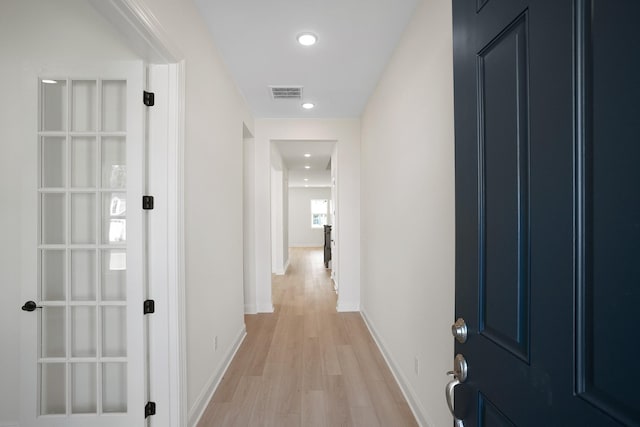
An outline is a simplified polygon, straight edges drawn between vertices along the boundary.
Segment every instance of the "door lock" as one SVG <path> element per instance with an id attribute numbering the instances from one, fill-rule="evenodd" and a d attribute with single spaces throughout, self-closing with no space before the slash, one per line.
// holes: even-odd
<path id="1" fill-rule="evenodd" d="M 463 318 L 458 318 L 451 328 L 452 334 L 456 339 L 459 343 L 465 343 L 467 339 L 468 331 L 467 326 Z"/>

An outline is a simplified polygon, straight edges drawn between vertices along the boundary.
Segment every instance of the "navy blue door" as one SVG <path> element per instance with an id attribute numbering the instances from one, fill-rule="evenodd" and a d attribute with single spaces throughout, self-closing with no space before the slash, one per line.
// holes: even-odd
<path id="1" fill-rule="evenodd" d="M 640 426 L 640 334 L 638 325 L 640 292 L 640 0 L 453 0 L 456 146 L 456 317 L 463 317 L 470 331 L 465 343 L 456 342 L 455 352 L 464 356 L 468 364 L 468 379 L 455 388 L 455 414 L 468 426 Z"/>

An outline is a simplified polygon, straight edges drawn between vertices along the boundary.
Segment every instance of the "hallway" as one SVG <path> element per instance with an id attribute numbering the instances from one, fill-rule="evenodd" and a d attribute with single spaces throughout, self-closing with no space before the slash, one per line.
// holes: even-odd
<path id="1" fill-rule="evenodd" d="M 295 248 L 290 250 L 290 265 L 285 276 L 273 276 L 273 288 L 274 314 L 245 315 L 247 335 L 202 418 L 199 427 L 225 426 L 413 426 L 417 425 L 409 407 L 359 313 L 336 313 L 336 298 L 328 270 L 324 269 L 322 249 L 318 248 Z"/>

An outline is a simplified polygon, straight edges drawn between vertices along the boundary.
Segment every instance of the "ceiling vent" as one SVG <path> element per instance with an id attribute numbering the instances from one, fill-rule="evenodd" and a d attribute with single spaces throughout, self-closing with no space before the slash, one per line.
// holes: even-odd
<path id="1" fill-rule="evenodd" d="M 303 87 L 301 86 L 270 86 L 271 93 L 273 100 L 284 99 L 302 99 L 302 95 Z"/>

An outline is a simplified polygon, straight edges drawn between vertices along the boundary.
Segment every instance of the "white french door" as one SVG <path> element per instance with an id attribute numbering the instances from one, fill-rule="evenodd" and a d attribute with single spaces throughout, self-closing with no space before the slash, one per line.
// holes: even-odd
<path id="1" fill-rule="evenodd" d="M 21 322 L 23 339 L 21 372 L 23 385 L 21 427 L 89 426 L 97 427 L 144 426 L 145 356 L 142 305 L 144 293 L 144 227 L 141 203 L 144 185 L 144 121 L 142 99 L 144 70 L 142 62 L 132 61 L 43 71 L 38 80 L 39 104 L 37 136 L 38 152 L 38 176 L 34 196 L 38 200 L 36 214 L 27 216 L 38 220 L 25 226 L 37 227 L 37 240 L 34 244 L 34 273 L 32 279 L 23 285 L 25 300 Z"/>

